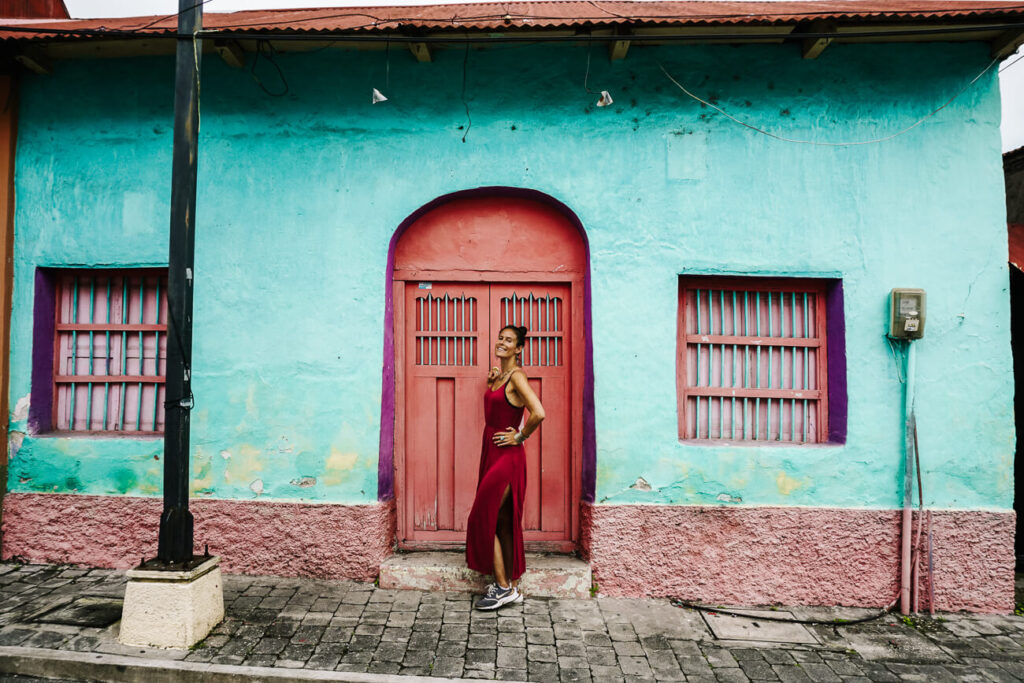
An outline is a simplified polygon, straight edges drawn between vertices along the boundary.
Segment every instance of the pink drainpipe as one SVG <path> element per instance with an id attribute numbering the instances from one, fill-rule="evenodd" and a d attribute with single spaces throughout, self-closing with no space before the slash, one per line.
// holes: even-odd
<path id="1" fill-rule="evenodd" d="M 912 514 L 912 483 L 914 471 L 914 438 L 915 420 L 913 404 L 914 400 L 916 357 L 913 342 L 908 340 L 906 355 L 905 428 L 905 456 L 904 493 L 902 517 L 902 533 L 900 595 L 900 612 L 905 615 L 910 614 Z"/>

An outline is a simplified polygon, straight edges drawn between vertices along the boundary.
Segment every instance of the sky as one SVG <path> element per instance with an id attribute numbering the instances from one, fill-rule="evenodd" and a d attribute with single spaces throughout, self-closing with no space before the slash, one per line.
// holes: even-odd
<path id="1" fill-rule="evenodd" d="M 1000 86 L 1002 97 L 1002 125 L 1001 129 L 1004 152 L 1024 146 L 1024 47 L 1000 65 Z M 449 4 L 473 2 L 477 0 L 211 0 L 203 5 L 206 12 L 227 12 L 245 9 L 260 9 L 343 6 L 359 6 L 393 4 L 398 5 Z M 81 18 L 171 14 L 177 11 L 178 0 L 65 0 L 65 4 L 72 17 Z"/>

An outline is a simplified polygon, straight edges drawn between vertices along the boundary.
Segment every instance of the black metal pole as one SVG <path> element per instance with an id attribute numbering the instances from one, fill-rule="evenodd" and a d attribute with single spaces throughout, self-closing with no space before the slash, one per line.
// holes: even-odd
<path id="1" fill-rule="evenodd" d="M 201 45 L 194 33 L 202 28 L 202 4 L 192 0 L 179 0 L 178 31 L 176 61 L 173 154 L 167 296 L 169 308 L 166 383 L 164 454 L 164 509 L 160 520 L 158 560 L 165 563 L 184 563 L 193 558 L 193 518 L 188 506 L 189 480 L 193 282 L 199 107 L 199 76 Z"/>

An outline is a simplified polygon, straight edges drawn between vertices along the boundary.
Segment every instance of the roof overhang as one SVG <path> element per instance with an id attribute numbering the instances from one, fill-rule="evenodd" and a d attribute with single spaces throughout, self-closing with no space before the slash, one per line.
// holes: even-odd
<path id="1" fill-rule="evenodd" d="M 329 46 L 360 49 L 383 49 L 390 44 L 407 44 L 420 61 L 429 61 L 430 50 L 469 43 L 607 43 L 612 59 L 624 57 L 630 46 L 679 43 L 700 44 L 797 43 L 804 58 L 815 58 L 830 44 L 948 41 L 982 41 L 989 44 L 993 57 L 1006 57 L 1024 42 L 1024 2 L 973 2 L 844 0 L 825 2 L 657 2 L 568 0 L 557 2 L 478 3 L 467 5 L 392 6 L 250 11 L 205 14 L 201 38 L 207 38 L 206 49 L 217 49 L 228 62 L 242 62 L 258 41 L 271 41 L 277 50 L 310 50 Z M 17 55 L 25 55 L 44 70 L 46 60 L 172 53 L 176 35 L 176 16 L 78 20 L 34 20 L 0 19 L 0 40 Z"/>

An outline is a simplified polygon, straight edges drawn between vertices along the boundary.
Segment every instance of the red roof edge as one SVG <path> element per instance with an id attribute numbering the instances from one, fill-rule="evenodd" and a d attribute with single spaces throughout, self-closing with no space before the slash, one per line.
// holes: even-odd
<path id="1" fill-rule="evenodd" d="M 479 32 L 633 26 L 656 27 L 767 26 L 830 20 L 847 24 L 979 22 L 1016 29 L 1024 24 L 1024 0 L 791 0 L 775 2 L 741 2 L 726 0 L 656 0 L 645 2 L 630 0 L 512 0 L 504 2 L 482 2 L 454 5 L 334 7 L 298 9 L 254 10 L 205 14 L 204 25 L 207 31 L 229 33 L 366 33 L 392 31 L 423 31 Z M 63 39 L 126 35 L 172 35 L 177 28 L 174 14 L 162 16 L 49 21 L 35 25 L 29 20 L 0 29 L 0 39 L 47 40 L 63 34 Z M 18 5 L 63 5 L 62 0 L 0 0 L 0 8 Z"/>

